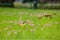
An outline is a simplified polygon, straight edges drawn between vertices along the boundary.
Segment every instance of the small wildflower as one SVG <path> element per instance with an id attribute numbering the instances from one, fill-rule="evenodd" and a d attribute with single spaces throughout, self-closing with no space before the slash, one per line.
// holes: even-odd
<path id="1" fill-rule="evenodd" d="M 13 26 L 8 26 L 10 28 Z"/>
<path id="2" fill-rule="evenodd" d="M 7 30 L 5 28 L 2 30 Z"/>
<path id="3" fill-rule="evenodd" d="M 26 21 L 28 24 L 32 22 L 29 20 Z"/>
<path id="4" fill-rule="evenodd" d="M 40 24 L 37 25 L 40 26 Z"/>
<path id="5" fill-rule="evenodd" d="M 44 16 L 41 14 L 36 15 L 39 17 Z"/>
<path id="6" fill-rule="evenodd" d="M 42 32 L 44 29 L 45 28 L 41 28 Z"/>
<path id="7" fill-rule="evenodd" d="M 59 24 L 59 22 L 55 22 L 55 24 Z"/>
<path id="8" fill-rule="evenodd" d="M 47 23 L 49 24 L 44 24 L 44 27 L 51 26 L 51 24 Z"/>
<path id="9" fill-rule="evenodd" d="M 12 32 L 15 32 L 15 30 L 12 30 Z"/>
<path id="10" fill-rule="evenodd" d="M 17 31 L 19 32 L 23 31 L 21 30 Z"/>
<path id="11" fill-rule="evenodd" d="M 7 26 L 6 30 L 9 29 Z"/>
<path id="12" fill-rule="evenodd" d="M 20 15 L 19 21 L 23 20 L 22 19 L 22 17 Z"/>
<path id="13" fill-rule="evenodd" d="M 13 14 L 8 14 L 8 16 L 13 16 Z"/>
<path id="14" fill-rule="evenodd" d="M 8 30 L 8 28 L 4 28 L 3 30 Z"/>
<path id="15" fill-rule="evenodd" d="M 33 32 L 32 28 L 30 31 L 31 32 Z"/>
<path id="16" fill-rule="evenodd" d="M 34 30 L 35 32 L 37 28 L 34 28 Z"/>
<path id="17" fill-rule="evenodd" d="M 21 15 L 25 12 L 21 12 L 19 14 Z"/>
<path id="18" fill-rule="evenodd" d="M 28 14 L 28 12 L 25 13 Z"/>
<path id="19" fill-rule="evenodd" d="M 10 36 L 11 34 L 11 32 L 8 32 L 7 35 Z"/>
<path id="20" fill-rule="evenodd" d="M 33 16 L 32 12 L 30 15 Z"/>
<path id="21" fill-rule="evenodd" d="M 9 21 L 9 23 L 13 23 L 13 21 Z"/>
<path id="22" fill-rule="evenodd" d="M 7 35 L 10 36 L 10 34 Z"/>
<path id="23" fill-rule="evenodd" d="M 32 27 L 34 27 L 34 24 L 31 24 Z"/>
<path id="24" fill-rule="evenodd" d="M 18 23 L 16 19 L 14 22 L 16 25 Z"/>
<path id="25" fill-rule="evenodd" d="M 0 30 L 1 33 L 3 31 L 1 30 Z"/>
<path id="26" fill-rule="evenodd" d="M 14 33 L 15 34 L 17 34 L 16 30 Z"/>

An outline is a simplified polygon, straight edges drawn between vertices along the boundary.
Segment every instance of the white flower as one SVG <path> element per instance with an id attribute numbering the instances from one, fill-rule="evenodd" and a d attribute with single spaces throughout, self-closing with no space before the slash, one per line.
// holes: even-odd
<path id="1" fill-rule="evenodd" d="M 10 28 L 6 28 L 6 30 L 8 29 Z"/>
<path id="2" fill-rule="evenodd" d="M 42 32 L 44 29 L 45 28 L 41 28 Z"/>
<path id="3" fill-rule="evenodd" d="M 33 32 L 32 28 L 30 31 L 31 32 Z"/>
<path id="4" fill-rule="evenodd" d="M 32 12 L 30 15 L 33 16 Z"/>
<path id="5" fill-rule="evenodd" d="M 18 23 L 16 19 L 14 22 L 16 25 Z"/>
<path id="6" fill-rule="evenodd" d="M 51 24 L 49 22 L 48 24 L 44 24 L 44 27 L 51 26 Z"/>
<path id="7" fill-rule="evenodd" d="M 27 14 L 28 14 L 28 12 L 24 13 Z"/>
<path id="8" fill-rule="evenodd" d="M 8 14 L 8 16 L 13 16 L 13 14 Z"/>
<path id="9" fill-rule="evenodd" d="M 2 30 L 7 30 L 5 28 Z"/>
<path id="10" fill-rule="evenodd" d="M 59 22 L 55 22 L 55 24 L 59 24 Z"/>
<path id="11" fill-rule="evenodd" d="M 19 32 L 23 31 L 21 30 L 17 31 Z"/>
<path id="12" fill-rule="evenodd" d="M 9 12 L 5 11 L 3 13 L 5 14 Z"/>
<path id="13" fill-rule="evenodd" d="M 15 32 L 15 30 L 12 30 L 12 32 Z"/>
<path id="14" fill-rule="evenodd" d="M 33 27 L 36 25 L 32 24 L 30 25 Z"/>
<path id="15" fill-rule="evenodd" d="M 21 11 L 19 14 L 21 15 L 25 13 Z"/>
<path id="16" fill-rule="evenodd" d="M 8 30 L 10 28 L 5 28 L 2 30 Z"/>
<path id="17" fill-rule="evenodd" d="M 40 26 L 40 24 L 37 25 Z"/>
<path id="18" fill-rule="evenodd" d="M 13 26 L 8 26 L 10 28 Z"/>
<path id="19" fill-rule="evenodd" d="M 10 31 L 7 33 L 10 34 L 12 32 Z"/>
<path id="20" fill-rule="evenodd" d="M 32 29 L 35 31 L 36 31 L 37 28 Z"/>
<path id="21" fill-rule="evenodd" d="M 36 15 L 39 17 L 44 16 L 41 14 Z"/>
<path id="22" fill-rule="evenodd" d="M 31 29 L 30 32 L 35 32 L 37 30 L 35 29 Z"/>
<path id="23" fill-rule="evenodd" d="M 9 34 L 11 33 L 7 34 L 9 36 L 12 34 Z"/>
<path id="24" fill-rule="evenodd" d="M 1 33 L 3 31 L 1 30 L 0 30 Z"/>
<path id="25" fill-rule="evenodd" d="M 17 34 L 16 30 L 14 33 L 15 34 Z"/>
<path id="26" fill-rule="evenodd" d="M 13 21 L 9 21 L 9 23 L 13 23 Z"/>
<path id="27" fill-rule="evenodd" d="M 29 20 L 26 21 L 28 24 L 32 22 Z"/>
<path id="28" fill-rule="evenodd" d="M 17 22 L 17 20 L 14 20 L 14 22 Z"/>
<path id="29" fill-rule="evenodd" d="M 20 15 L 19 21 L 23 19 L 22 18 Z"/>

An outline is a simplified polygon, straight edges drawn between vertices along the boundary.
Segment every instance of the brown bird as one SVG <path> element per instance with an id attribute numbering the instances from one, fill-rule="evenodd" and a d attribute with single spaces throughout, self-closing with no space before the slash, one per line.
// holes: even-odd
<path id="1" fill-rule="evenodd" d="M 52 19 L 52 16 L 57 14 L 55 13 L 53 14 L 42 14 L 43 16 L 40 16 L 39 19 L 42 19 L 40 18 L 44 17 Z"/>
<path id="2" fill-rule="evenodd" d="M 21 21 L 20 24 L 20 26 L 25 26 L 26 22 L 25 24 L 25 21 Z"/>

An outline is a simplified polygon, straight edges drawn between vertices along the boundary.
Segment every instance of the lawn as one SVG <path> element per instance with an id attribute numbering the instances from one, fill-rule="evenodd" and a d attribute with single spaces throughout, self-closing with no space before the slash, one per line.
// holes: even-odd
<path id="1" fill-rule="evenodd" d="M 22 9 L 14 8 L 0 7 L 0 40 L 60 40 L 60 10 L 56 10 L 52 9 L 48 10 L 50 9 Z M 41 16 L 39 15 L 44 13 L 52 14 L 56 13 L 56 15 L 54 15 L 53 14 L 52 19 L 44 17 L 43 16 L 40 20 L 38 17 L 39 16 Z M 26 22 L 24 24 L 20 24 L 23 22 Z"/>

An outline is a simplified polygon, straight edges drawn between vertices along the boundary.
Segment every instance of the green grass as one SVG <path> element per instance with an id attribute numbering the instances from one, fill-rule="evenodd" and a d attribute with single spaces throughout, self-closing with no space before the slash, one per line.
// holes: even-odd
<path id="1" fill-rule="evenodd" d="M 46 10 L 42 9 L 22 9 L 12 8 L 8 8 L 4 7 L 6 8 L 0 7 L 0 40 L 60 40 L 60 10 L 55 10 L 49 9 L 51 10 L 48 9 L 44 9 Z M 56 13 L 57 14 L 52 16 L 54 17 L 51 19 L 43 17 L 42 19 L 38 19 L 37 14 L 43 13 L 44 12 L 54 14 L 52 13 Z M 14 22 L 17 21 L 18 22 L 21 17 L 22 19 L 22 20 L 26 21 L 27 20 L 31 20 L 34 25 L 34 27 L 30 26 L 32 25 L 27 24 L 23 27 L 21 26 L 19 26 L 21 25 Z M 7 34 L 10 30 L 11 31 L 14 30 L 18 33 L 16 34 L 14 34 L 13 31 L 9 37 Z M 43 29 L 45 30 L 41 30 L 41 27 L 42 29 L 44 24 L 49 24 L 50 22 L 51 26 L 48 26 Z M 37 29 L 33 32 L 30 32 L 31 29 L 33 29 L 35 28 Z M 14 21 L 12 23 L 8 22 L 10 21 Z M 7 30 L 4 30 L 4 28 L 8 28 Z M 18 32 L 18 30 L 23 30 L 20 32 Z M 20 12 L 23 12 L 23 14 L 20 14 Z M 58 24 L 55 24 L 55 22 L 58 22 Z M 11 27 L 9 28 L 9 26 L 13 26 Z M 31 15 L 32 13 L 32 17 Z M 1 31 L 2 31 L 2 32 L 1 33 Z"/>

